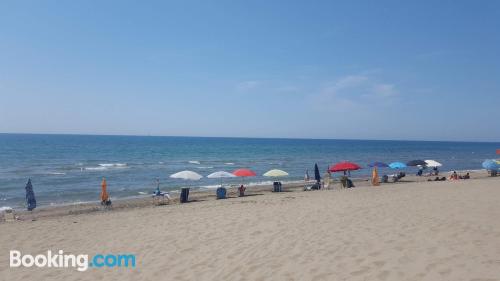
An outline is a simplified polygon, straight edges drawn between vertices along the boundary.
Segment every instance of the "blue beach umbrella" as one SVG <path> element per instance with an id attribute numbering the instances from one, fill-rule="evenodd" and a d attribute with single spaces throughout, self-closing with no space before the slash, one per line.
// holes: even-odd
<path id="1" fill-rule="evenodd" d="M 400 169 L 408 167 L 406 166 L 407 165 L 401 162 L 392 162 L 394 163 L 390 163 L 389 166 L 390 168 L 395 169 Z"/>
<path id="2" fill-rule="evenodd" d="M 485 160 L 482 164 L 483 168 L 487 169 L 488 170 L 498 170 L 500 167 L 500 165 L 495 162 L 497 161 L 491 160 Z"/>
<path id="3" fill-rule="evenodd" d="M 390 166 L 385 163 L 381 162 L 373 162 L 367 165 L 370 167 L 372 167 L 385 168 Z"/>
<path id="4" fill-rule="evenodd" d="M 25 188 L 26 192 L 26 198 L 27 210 L 30 211 L 31 211 L 36 208 L 36 201 L 32 185 L 31 180 L 30 178 Z"/>

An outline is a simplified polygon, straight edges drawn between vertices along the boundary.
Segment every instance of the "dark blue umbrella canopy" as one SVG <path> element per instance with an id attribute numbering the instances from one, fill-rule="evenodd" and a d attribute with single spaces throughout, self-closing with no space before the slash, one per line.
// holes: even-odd
<path id="1" fill-rule="evenodd" d="M 27 210 L 30 211 L 31 211 L 36 208 L 36 201 L 35 196 L 32 185 L 31 180 L 30 178 L 25 188 L 26 192 L 26 198 Z"/>
<path id="2" fill-rule="evenodd" d="M 314 173 L 315 171 L 315 180 L 318 182 L 320 182 L 321 178 L 318 166 L 319 165 L 315 164 Z"/>
<path id="3" fill-rule="evenodd" d="M 370 167 L 375 167 L 382 168 L 389 167 L 389 165 L 385 163 L 381 162 L 373 162 L 367 165 Z"/>
<path id="4" fill-rule="evenodd" d="M 405 164 L 408 166 L 425 166 L 428 164 L 423 160 L 413 160 L 408 162 Z"/>

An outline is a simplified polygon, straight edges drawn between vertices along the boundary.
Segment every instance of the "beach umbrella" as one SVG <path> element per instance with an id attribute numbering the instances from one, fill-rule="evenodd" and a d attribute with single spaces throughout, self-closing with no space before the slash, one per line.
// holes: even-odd
<path id="1" fill-rule="evenodd" d="M 213 173 L 212 173 L 207 176 L 207 178 L 219 178 L 222 186 L 222 178 L 228 178 L 237 177 L 231 173 L 224 171 L 218 171 Z"/>
<path id="2" fill-rule="evenodd" d="M 318 181 L 318 184 L 321 180 L 321 178 L 319 170 L 317 163 L 315 163 L 314 171 L 315 173 L 315 179 L 317 183 Z"/>
<path id="3" fill-rule="evenodd" d="M 389 167 L 389 165 L 385 163 L 381 162 L 373 162 L 367 165 L 370 167 L 377 167 L 382 168 Z"/>
<path id="4" fill-rule="evenodd" d="M 32 185 L 31 180 L 30 178 L 27 183 L 25 188 L 26 192 L 26 198 L 27 210 L 30 211 L 34 210 L 36 207 L 36 201 L 35 196 Z"/>
<path id="5" fill-rule="evenodd" d="M 207 178 L 226 178 L 237 177 L 233 174 L 225 171 L 217 171 L 219 172 L 215 172 L 208 175 Z"/>
<path id="6" fill-rule="evenodd" d="M 256 173 L 253 171 L 249 169 L 238 169 L 234 171 L 233 170 L 233 175 L 237 176 L 238 177 L 249 177 L 256 176 Z"/>
<path id="7" fill-rule="evenodd" d="M 488 170 L 498 170 L 500 167 L 500 166 L 496 161 L 492 160 L 485 160 L 482 164 L 483 168 L 487 169 Z"/>
<path id="8" fill-rule="evenodd" d="M 378 173 L 377 166 L 374 166 L 373 168 L 372 175 L 372 179 L 371 181 L 373 186 L 378 186 L 380 185 Z"/>
<path id="9" fill-rule="evenodd" d="M 427 165 L 425 161 L 423 160 L 412 160 L 408 162 L 405 164 L 408 166 L 425 166 Z"/>
<path id="10" fill-rule="evenodd" d="M 109 194 L 107 192 L 107 183 L 105 178 L 103 178 L 101 184 L 101 192 L 100 199 L 101 197 L 101 202 L 107 202 L 109 199 Z"/>
<path id="11" fill-rule="evenodd" d="M 361 169 L 361 167 L 355 163 L 344 161 L 346 162 L 341 162 L 331 166 L 328 170 L 332 172 L 349 171 Z"/>
<path id="12" fill-rule="evenodd" d="M 233 170 L 233 175 L 244 178 L 245 177 L 249 177 L 256 176 L 256 173 L 253 171 L 249 169 L 238 169 L 234 171 Z M 243 179 L 241 185 L 243 186 Z"/>
<path id="13" fill-rule="evenodd" d="M 174 174 L 170 175 L 170 178 L 180 179 L 187 180 L 198 180 L 202 178 L 203 176 L 195 172 L 186 170 L 184 171 L 178 172 Z"/>
<path id="14" fill-rule="evenodd" d="M 389 167 L 393 169 L 399 169 L 406 168 L 407 166 L 407 165 L 401 162 L 393 162 L 389 164 Z"/>
<path id="15" fill-rule="evenodd" d="M 282 170 L 276 169 L 272 169 L 263 174 L 263 176 L 268 177 L 280 177 L 287 176 L 290 175 L 286 172 Z"/>
<path id="16" fill-rule="evenodd" d="M 426 164 L 426 166 L 434 168 L 435 167 L 441 167 L 442 165 L 442 164 L 434 160 L 426 160 L 424 161 Z"/>

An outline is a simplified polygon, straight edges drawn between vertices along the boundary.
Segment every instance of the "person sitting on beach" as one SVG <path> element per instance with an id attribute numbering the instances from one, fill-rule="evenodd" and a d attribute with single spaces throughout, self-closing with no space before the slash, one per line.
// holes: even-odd
<path id="1" fill-rule="evenodd" d="M 423 167 L 420 166 L 418 171 L 416 175 L 418 176 L 422 176 L 423 174 Z"/>
<path id="2" fill-rule="evenodd" d="M 457 175 L 456 171 L 453 171 L 452 175 L 450 176 L 450 180 L 458 180 L 458 173 Z"/>
<path id="3" fill-rule="evenodd" d="M 433 167 L 432 172 L 433 170 L 433 175 L 438 176 L 439 174 L 439 172 L 438 167 Z"/>
<path id="4" fill-rule="evenodd" d="M 459 175 L 459 179 L 470 179 L 470 177 L 469 173 L 465 173 L 467 174 L 463 176 L 461 175 Z"/>

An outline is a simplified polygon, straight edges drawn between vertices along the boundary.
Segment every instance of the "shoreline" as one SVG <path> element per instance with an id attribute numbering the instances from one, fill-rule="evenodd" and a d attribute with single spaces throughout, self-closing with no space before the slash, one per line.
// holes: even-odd
<path id="1" fill-rule="evenodd" d="M 112 198 L 113 204 L 112 208 L 106 209 L 100 205 L 100 200 L 93 201 L 52 205 L 48 205 L 37 207 L 34 212 L 30 212 L 23 209 L 12 209 L 16 217 L 16 221 L 36 220 L 56 217 L 85 214 L 99 212 L 110 212 L 151 207 L 158 207 L 176 205 L 186 205 L 179 202 L 180 191 L 168 191 L 172 199 L 166 204 L 156 206 L 153 202 L 152 194 L 121 198 Z M 216 200 L 215 189 L 195 189 L 191 188 L 188 203 L 193 203 L 207 201 L 224 201 L 238 198 L 237 187 L 233 186 L 227 187 L 227 198 L 223 200 Z M 272 194 L 272 185 L 264 184 L 266 185 L 246 185 L 245 197 L 267 194 Z M 403 179 L 395 183 L 381 183 L 380 187 L 384 188 L 388 186 L 420 182 L 424 182 L 436 176 L 426 176 L 406 175 Z M 303 181 L 299 181 L 287 182 L 283 185 L 284 193 L 304 192 L 303 189 L 305 185 L 312 185 L 315 180 L 310 180 L 307 184 Z M 486 170 L 466 170 L 464 171 L 457 171 L 458 174 L 469 172 L 471 177 L 469 180 L 484 178 L 488 177 Z M 370 178 L 351 177 L 356 187 L 371 187 Z M 340 189 L 339 174 L 336 174 L 331 185 L 334 185 L 329 189 Z M 451 171 L 440 171 L 440 177 L 446 176 L 447 180 Z M 5 223 L 0 216 L 0 224 Z M 2 215 L 4 211 L 0 211 Z"/>

